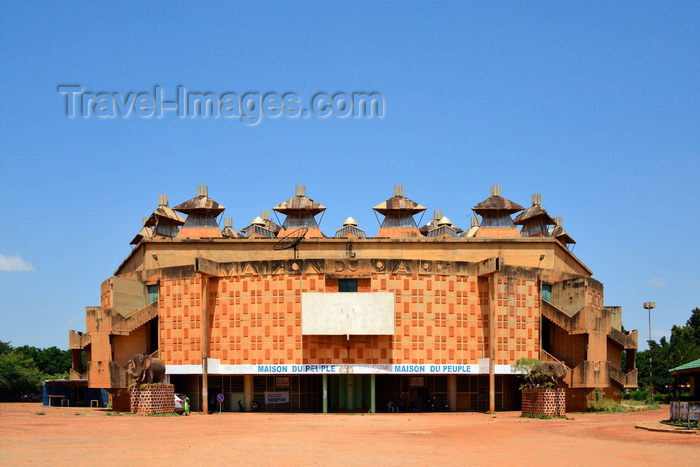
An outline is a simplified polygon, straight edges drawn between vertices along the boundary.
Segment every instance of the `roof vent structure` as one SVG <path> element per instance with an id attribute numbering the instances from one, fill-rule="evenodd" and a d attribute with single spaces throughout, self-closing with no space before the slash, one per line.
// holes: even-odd
<path id="1" fill-rule="evenodd" d="M 475 213 L 482 216 L 482 221 L 476 235 L 478 237 L 492 237 L 496 238 L 519 237 L 520 233 L 515 226 L 510 214 L 523 210 L 523 207 L 501 196 L 501 189 L 500 185 L 491 185 L 491 196 L 482 202 L 471 208 Z"/>
<path id="2" fill-rule="evenodd" d="M 161 193 L 158 197 L 158 206 L 147 220 L 144 226 L 149 227 L 153 227 L 153 237 L 161 238 L 166 237 L 177 237 L 180 226 L 185 223 L 185 219 L 168 206 L 168 196 Z"/>
<path id="3" fill-rule="evenodd" d="M 281 237 L 289 234 L 292 230 L 301 229 L 307 229 L 305 232 L 305 237 L 324 237 L 320 230 L 317 222 L 314 216 L 326 210 L 326 207 L 305 196 L 306 190 L 304 185 L 296 185 L 294 197 L 274 207 L 273 210 L 286 215 L 282 228 L 278 234 Z"/>
<path id="4" fill-rule="evenodd" d="M 563 219 L 560 215 L 554 218 L 555 226 L 549 230 L 549 235 L 557 240 L 569 249 L 571 249 L 569 245 L 575 245 L 576 243 L 573 238 L 570 237 L 563 227 Z"/>
<path id="5" fill-rule="evenodd" d="M 378 233 L 376 237 L 401 238 L 420 237 L 422 234 L 418 228 L 412 215 L 425 211 L 425 207 L 407 198 L 403 194 L 404 192 L 403 185 L 394 185 L 394 196 L 373 208 L 377 212 L 385 216 Z"/>
<path id="6" fill-rule="evenodd" d="M 470 228 L 461 236 L 463 237 L 470 238 L 475 237 L 479 228 L 479 221 L 478 217 L 473 216 L 475 217 L 471 217 L 470 224 Z"/>
<path id="7" fill-rule="evenodd" d="M 348 217 L 343 223 L 343 227 L 336 231 L 335 238 L 352 237 L 365 238 L 366 234 L 364 230 L 359 228 L 357 223 L 352 217 Z"/>
<path id="8" fill-rule="evenodd" d="M 218 215 L 224 211 L 225 207 L 208 197 L 208 189 L 206 185 L 200 185 L 196 188 L 199 195 L 177 206 L 173 209 L 188 215 L 185 223 L 178 233 L 178 238 L 219 238 L 223 236 L 219 228 L 216 219 Z"/>
<path id="9" fill-rule="evenodd" d="M 449 218 L 443 216 L 437 221 L 434 220 L 430 223 L 433 224 L 433 228 L 427 233 L 426 237 L 458 237 L 462 231 L 454 227 L 451 222 Z"/>
<path id="10" fill-rule="evenodd" d="M 224 227 L 222 230 L 222 235 L 227 238 L 240 238 L 243 236 L 233 228 L 233 219 L 229 217 L 224 217 L 223 222 L 224 220 Z"/>
<path id="11" fill-rule="evenodd" d="M 243 236 L 247 238 L 275 238 L 277 233 L 268 228 L 268 224 L 272 221 L 266 220 L 262 217 L 258 216 L 253 219 L 250 226 L 247 227 L 242 230 Z"/>
<path id="12" fill-rule="evenodd" d="M 434 235 L 429 235 L 430 232 L 433 231 L 443 224 L 439 223 L 444 216 L 442 209 L 436 209 L 433 213 L 433 218 L 426 224 L 419 229 L 421 233 L 425 236 L 436 236 Z M 463 230 L 451 224 L 450 221 L 450 227 L 458 236 L 463 233 Z"/>
<path id="13" fill-rule="evenodd" d="M 532 194 L 532 206 L 517 216 L 514 220 L 514 225 L 522 225 L 521 236 L 526 237 L 546 237 L 550 236 L 547 226 L 555 224 L 554 220 L 550 217 L 546 210 L 541 207 L 542 198 L 542 194 Z"/>

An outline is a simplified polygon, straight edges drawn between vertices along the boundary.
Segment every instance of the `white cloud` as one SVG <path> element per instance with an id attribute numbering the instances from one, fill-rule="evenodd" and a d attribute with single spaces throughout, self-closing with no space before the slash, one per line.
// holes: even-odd
<path id="1" fill-rule="evenodd" d="M 660 288 L 665 288 L 668 282 L 668 280 L 664 278 L 653 278 L 648 281 L 648 284 L 655 287 Z"/>
<path id="2" fill-rule="evenodd" d="M 9 256 L 0 254 L 0 271 L 34 271 L 34 266 L 24 261 L 19 255 L 15 256 Z"/>

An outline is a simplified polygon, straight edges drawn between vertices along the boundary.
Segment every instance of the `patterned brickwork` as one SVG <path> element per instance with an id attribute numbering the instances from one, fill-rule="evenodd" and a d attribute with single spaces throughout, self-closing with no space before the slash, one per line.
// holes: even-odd
<path id="1" fill-rule="evenodd" d="M 139 387 L 135 386 L 130 389 L 130 411 L 134 413 L 143 415 L 173 413 L 174 411 L 174 385 L 168 384 L 153 384 L 149 385 L 143 385 Z"/>
<path id="2" fill-rule="evenodd" d="M 476 364 L 479 358 L 488 357 L 489 335 L 488 321 L 489 309 L 488 280 L 471 276 L 428 274 L 394 274 L 376 273 L 358 283 L 358 291 L 374 292 L 387 291 L 396 293 L 395 332 L 393 336 L 328 336 L 302 336 L 301 331 L 301 292 L 337 292 L 337 281 L 316 273 L 236 276 L 210 279 L 207 295 L 210 327 L 210 357 L 220 359 L 221 364 L 322 364 L 333 363 L 378 364 L 382 363 L 415 364 L 428 362 L 436 364 Z M 534 358 L 539 357 L 539 290 L 534 280 L 499 277 L 496 282 L 496 364 L 511 364 L 521 357 Z M 169 365 L 201 364 L 201 285 L 198 278 L 166 280 L 161 283 L 160 305 L 161 358 Z"/>
<path id="3" fill-rule="evenodd" d="M 557 389 L 544 389 L 522 390 L 522 415 L 539 415 L 541 414 L 555 416 L 564 416 L 566 413 L 566 393 L 564 388 Z"/>

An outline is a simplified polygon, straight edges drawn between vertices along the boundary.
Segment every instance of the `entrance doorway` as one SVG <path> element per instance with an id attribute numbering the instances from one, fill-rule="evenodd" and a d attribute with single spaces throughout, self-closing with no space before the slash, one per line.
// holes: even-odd
<path id="1" fill-rule="evenodd" d="M 371 406 L 371 375 L 363 375 L 344 374 L 340 375 L 328 375 L 329 397 L 329 412 L 368 412 Z"/>

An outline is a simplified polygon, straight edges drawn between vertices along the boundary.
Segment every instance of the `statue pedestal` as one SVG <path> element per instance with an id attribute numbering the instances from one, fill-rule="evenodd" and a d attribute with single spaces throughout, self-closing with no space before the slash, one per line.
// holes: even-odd
<path id="1" fill-rule="evenodd" d="M 566 395 L 564 388 L 554 389 L 522 389 L 522 415 L 537 415 L 564 416 L 566 413 Z"/>
<path id="2" fill-rule="evenodd" d="M 146 384 L 130 388 L 130 411 L 137 414 L 149 415 L 150 414 L 157 414 L 174 413 L 174 385 L 158 383 L 159 384 Z"/>

